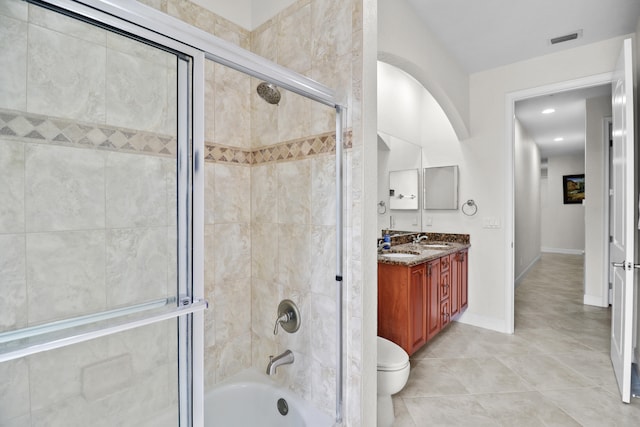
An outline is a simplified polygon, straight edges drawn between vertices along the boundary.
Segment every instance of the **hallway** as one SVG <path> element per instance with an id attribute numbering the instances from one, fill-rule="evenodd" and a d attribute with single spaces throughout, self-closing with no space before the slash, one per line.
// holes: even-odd
<path id="1" fill-rule="evenodd" d="M 411 376 L 404 390 L 394 396 L 396 419 L 394 427 L 459 426 L 640 426 L 640 399 L 635 399 L 628 405 L 621 403 L 609 356 L 610 309 L 582 305 L 583 257 L 574 255 L 543 254 L 541 259 L 527 275 L 515 291 L 515 335 L 507 335 L 463 324 L 455 323 L 411 357 Z"/>

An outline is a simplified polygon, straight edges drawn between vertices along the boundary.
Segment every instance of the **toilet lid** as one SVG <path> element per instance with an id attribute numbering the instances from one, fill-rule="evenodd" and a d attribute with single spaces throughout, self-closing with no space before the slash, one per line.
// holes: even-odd
<path id="1" fill-rule="evenodd" d="M 403 349 L 396 344 L 382 337 L 377 337 L 377 366 L 378 370 L 396 370 L 404 368 L 409 363 L 409 356 Z"/>

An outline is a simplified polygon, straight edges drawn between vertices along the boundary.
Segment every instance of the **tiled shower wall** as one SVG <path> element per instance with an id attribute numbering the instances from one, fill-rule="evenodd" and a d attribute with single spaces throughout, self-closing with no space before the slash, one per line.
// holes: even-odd
<path id="1" fill-rule="evenodd" d="M 175 57 L 132 41 L 17 0 L 0 1 L 0 69 L 0 248 L 0 332 L 174 295 L 176 227 L 175 123 L 176 89 Z M 152 414 L 175 404 L 176 359 L 175 322 L 164 323 L 0 364 L 0 425 L 85 426 L 88 419 L 98 419 L 104 425 L 139 425 Z"/>
<path id="2" fill-rule="evenodd" d="M 252 169 L 253 304 L 252 321 L 253 345 L 253 366 L 264 371 L 269 354 L 278 354 L 288 348 L 294 352 L 296 359 L 293 365 L 280 368 L 278 375 L 282 381 L 330 415 L 335 407 L 336 355 L 335 220 L 335 110 L 291 93 L 284 93 L 281 103 L 275 108 L 255 97 L 252 120 L 254 150 L 290 140 L 302 144 L 320 135 L 330 134 L 331 151 L 325 154 L 301 156 L 298 160 L 258 163 Z M 351 6 L 350 2 L 317 1 L 298 1 L 252 32 L 252 50 L 258 54 L 319 81 L 346 94 L 350 86 L 351 68 Z M 279 300 L 290 298 L 301 308 L 302 326 L 296 334 L 288 334 L 281 330 L 277 336 L 272 335 Z"/>
<path id="3" fill-rule="evenodd" d="M 290 348 L 296 356 L 295 364 L 280 368 L 276 378 L 331 415 L 335 401 L 335 110 L 283 90 L 280 105 L 270 105 L 259 98 L 255 91 L 259 81 L 219 65 L 207 64 L 206 123 L 207 163 L 206 167 L 205 212 L 205 279 L 208 298 L 213 305 L 206 315 L 206 388 L 250 366 L 264 372 L 269 357 Z M 335 88 L 350 100 L 352 5 L 347 2 L 302 0 L 296 3 L 250 33 L 191 3 L 168 1 L 167 12 L 243 47 L 250 47 L 256 53 Z M 298 304 L 302 318 L 301 330 L 291 336 L 282 330 L 276 337 L 273 333 L 278 303 L 288 297 Z M 347 148 L 352 143 L 348 133 Z"/>
<path id="4" fill-rule="evenodd" d="M 208 386 L 252 365 L 261 370 L 265 368 L 268 355 L 290 348 L 296 353 L 296 364 L 279 369 L 278 377 L 328 413 L 332 413 L 335 396 L 335 300 L 334 207 L 333 131 L 335 127 L 334 110 L 287 92 L 278 107 L 266 104 L 255 95 L 257 81 L 217 65 L 207 64 L 206 137 L 208 154 L 206 167 L 205 276 L 207 297 L 214 303 L 206 315 L 206 382 Z M 347 127 L 356 129 L 359 120 L 360 46 L 362 16 L 361 1 L 300 0 L 251 33 L 185 0 L 149 0 L 144 2 L 232 42 L 309 76 L 335 89 L 347 105 Z M 357 188 L 361 142 L 356 131 L 345 157 L 346 201 L 345 292 L 346 352 L 348 425 L 359 425 L 361 294 L 359 275 L 359 216 Z M 272 336 L 277 304 L 284 297 L 292 298 L 300 305 L 304 325 L 297 334 Z M 11 60 L 19 57 L 11 50 L 0 62 L 9 75 L 19 76 L 21 69 Z M 22 14 L 18 0 L 0 4 L 0 13 L 13 19 Z M 161 126 L 154 130 L 160 137 L 137 132 L 135 140 L 145 140 L 162 145 L 163 130 Z M 11 84 L 3 84 L 2 99 L 15 99 Z M 137 150 L 144 144 L 116 145 L 119 150 Z M 145 97 L 135 94 L 136 82 L 129 89 L 131 102 Z M 110 122 L 127 129 L 130 122 Z M 142 81 L 150 77 L 141 70 Z M 104 110 L 107 118 L 115 113 Z"/>

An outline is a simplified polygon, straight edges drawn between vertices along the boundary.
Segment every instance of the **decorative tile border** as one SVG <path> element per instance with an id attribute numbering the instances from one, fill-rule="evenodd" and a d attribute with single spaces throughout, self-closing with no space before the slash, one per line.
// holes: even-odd
<path id="1" fill-rule="evenodd" d="M 329 133 L 308 138 L 292 141 L 258 149 L 253 152 L 253 163 L 257 164 L 282 161 L 287 160 L 294 160 L 324 153 L 329 153 L 335 151 L 335 133 Z"/>
<path id="2" fill-rule="evenodd" d="M 105 125 L 82 123 L 68 119 L 51 118 L 46 116 L 9 110 L 0 109 L 0 137 L 8 137 L 38 143 L 87 148 L 101 149 L 111 151 L 151 154 L 175 157 L 177 153 L 176 137 Z"/>
<path id="3" fill-rule="evenodd" d="M 165 135 L 104 125 L 91 124 L 10 110 L 0 109 L 0 136 L 29 142 L 114 151 L 175 157 L 177 152 L 176 138 Z M 213 162 L 252 165 L 275 162 L 297 160 L 317 155 L 335 152 L 335 131 L 281 143 L 251 151 L 244 149 L 205 142 L 205 161 Z M 344 148 L 348 149 L 352 147 L 352 130 L 345 133 Z"/>
<path id="4" fill-rule="evenodd" d="M 206 142 L 205 143 L 205 162 L 230 163 L 251 165 L 252 152 L 244 149 Z"/>
<path id="5" fill-rule="evenodd" d="M 214 162 L 243 164 L 248 165 L 255 165 L 267 163 L 296 160 L 299 160 L 317 155 L 335 152 L 335 132 L 329 132 L 327 133 L 285 142 L 261 148 L 251 151 L 208 142 L 205 143 L 205 161 Z M 345 135 L 343 148 L 348 149 L 352 148 L 352 131 L 348 130 Z"/>

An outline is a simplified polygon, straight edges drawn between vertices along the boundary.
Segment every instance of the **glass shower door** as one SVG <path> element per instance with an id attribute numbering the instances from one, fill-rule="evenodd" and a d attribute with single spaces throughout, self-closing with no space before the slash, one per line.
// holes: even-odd
<path id="1" fill-rule="evenodd" d="M 109 28 L 17 0 L 3 0 L 0 4 L 0 68 L 0 202 L 0 425 L 17 426 L 174 426 L 190 412 L 189 368 L 178 359 L 188 360 L 189 314 L 202 309 L 206 303 L 193 300 L 191 289 L 191 169 L 189 80 L 192 64 L 190 58 L 165 47 Z"/>

